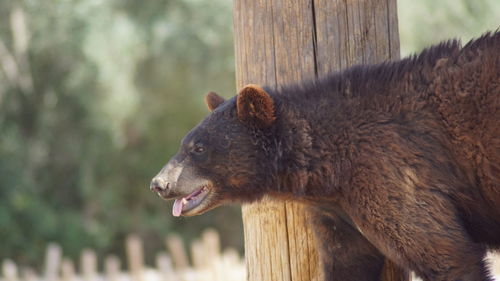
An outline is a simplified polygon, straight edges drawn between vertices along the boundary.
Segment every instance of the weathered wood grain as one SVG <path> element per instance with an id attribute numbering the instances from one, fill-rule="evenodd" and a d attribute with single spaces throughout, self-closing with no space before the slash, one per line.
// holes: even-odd
<path id="1" fill-rule="evenodd" d="M 288 83 L 306 81 L 355 64 L 372 63 L 398 58 L 399 52 L 396 0 L 234 0 L 234 24 L 237 88 L 251 83 L 265 85 L 271 87 L 279 87 Z M 307 225 L 307 218 L 303 206 L 297 203 L 264 200 L 264 202 L 243 206 L 243 214 L 248 281 L 287 280 L 299 281 L 322 280 L 311 229 Z M 386 281 L 407 280 L 407 274 L 400 272 L 396 266 L 387 261 L 386 266 Z"/>

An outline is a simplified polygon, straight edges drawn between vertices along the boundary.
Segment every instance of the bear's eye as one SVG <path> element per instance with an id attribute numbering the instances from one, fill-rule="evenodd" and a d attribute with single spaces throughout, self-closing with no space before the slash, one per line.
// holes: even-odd
<path id="1" fill-rule="evenodd" d="M 199 154 L 203 154 L 206 150 L 204 146 L 200 144 L 198 144 L 194 146 L 193 151 L 194 153 Z"/>

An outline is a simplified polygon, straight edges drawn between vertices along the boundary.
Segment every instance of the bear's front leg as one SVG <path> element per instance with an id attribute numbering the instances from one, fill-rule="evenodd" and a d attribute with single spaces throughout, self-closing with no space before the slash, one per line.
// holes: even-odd
<path id="1" fill-rule="evenodd" d="M 399 265 L 415 271 L 418 276 L 426 281 L 492 281 L 484 261 L 486 250 L 485 246 L 474 242 L 464 227 L 459 214 L 450 197 L 431 188 L 420 188 L 412 193 L 389 185 L 373 186 L 357 184 L 358 190 L 352 190 L 349 204 L 344 205 L 353 223 L 374 246 L 387 257 Z M 363 196 L 358 196 L 361 192 L 365 192 Z"/>
<path id="2" fill-rule="evenodd" d="M 312 226 L 315 232 L 316 243 L 320 253 L 320 257 L 324 272 L 325 281 L 380 281 L 381 274 L 384 261 L 384 256 L 369 242 L 350 224 L 337 212 L 328 211 L 328 212 L 318 209 L 311 210 L 313 215 Z"/>

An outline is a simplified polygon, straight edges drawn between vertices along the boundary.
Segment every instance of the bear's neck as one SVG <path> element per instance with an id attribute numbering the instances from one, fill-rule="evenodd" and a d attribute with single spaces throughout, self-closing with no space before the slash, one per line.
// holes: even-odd
<path id="1" fill-rule="evenodd" d="M 382 65 L 366 69 L 355 69 L 345 73 L 334 74 L 326 79 L 304 87 L 289 87 L 273 93 L 273 98 L 276 102 L 277 127 L 276 156 L 278 164 L 277 179 L 277 188 L 270 188 L 271 192 L 290 197 L 309 200 L 336 200 L 352 180 L 352 175 L 360 163 L 357 158 L 359 147 L 367 137 L 382 124 L 398 119 L 402 112 L 407 111 L 417 112 L 429 106 L 421 96 L 427 95 L 427 88 L 430 82 L 422 73 L 422 69 L 391 72 L 387 78 L 381 75 L 385 70 Z M 360 78 L 358 72 L 366 76 Z"/>
<path id="2" fill-rule="evenodd" d="M 322 107 L 327 105 L 326 101 L 316 101 L 312 100 L 300 105 L 284 97 L 277 103 L 277 131 L 275 136 L 279 136 L 276 142 L 276 159 L 278 168 L 275 187 L 270 188 L 271 194 L 282 198 L 303 201 L 313 201 L 317 203 L 321 201 L 330 202 L 336 199 L 344 186 L 349 182 L 352 167 L 351 162 L 352 142 L 350 138 L 352 128 L 346 114 L 343 118 L 329 110 L 326 114 L 321 114 Z"/>

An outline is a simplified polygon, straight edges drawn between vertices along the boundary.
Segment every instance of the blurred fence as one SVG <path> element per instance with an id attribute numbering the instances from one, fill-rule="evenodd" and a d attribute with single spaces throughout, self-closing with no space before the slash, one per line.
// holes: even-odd
<path id="1" fill-rule="evenodd" d="M 4 260 L 2 264 L 2 273 L 0 281 L 242 281 L 246 280 L 245 262 L 235 249 L 228 249 L 223 252 L 220 251 L 220 242 L 219 235 L 215 230 L 209 229 L 204 231 L 200 239 L 193 242 L 190 246 L 191 262 L 189 262 L 188 255 L 181 238 L 177 235 L 170 235 L 165 240 L 166 248 L 169 252 L 163 251 L 158 253 L 156 257 L 156 268 L 147 267 L 144 262 L 142 240 L 137 235 L 129 235 L 126 241 L 127 271 L 123 271 L 121 262 L 118 257 L 111 255 L 104 258 L 102 267 L 98 267 L 98 258 L 94 250 L 88 249 L 82 251 L 79 262 L 79 273 L 73 260 L 62 257 L 62 250 L 60 246 L 53 243 L 48 245 L 45 258 L 43 273 L 39 274 L 29 267 L 18 267 L 12 260 Z M 494 280 L 500 280 L 500 253 L 489 252 L 486 259 L 491 267 Z M 420 279 L 413 276 L 412 281 L 419 281 Z M 97 268 L 103 268 L 103 272 L 99 272 Z"/>
<path id="2" fill-rule="evenodd" d="M 39 274 L 32 269 L 24 267 L 19 268 L 12 260 L 4 260 L 2 266 L 2 274 L 0 281 L 243 281 L 246 277 L 244 262 L 235 249 L 228 249 L 221 253 L 219 235 L 215 230 L 210 229 L 203 232 L 202 237 L 190 245 L 191 263 L 189 261 L 187 253 L 180 237 L 176 235 L 170 235 L 165 240 L 167 251 L 158 253 L 156 257 L 156 268 L 147 267 L 144 263 L 142 240 L 137 235 L 131 235 L 126 239 L 127 271 L 123 271 L 121 263 L 117 257 L 112 255 L 104 258 L 102 267 L 98 267 L 98 258 L 94 250 L 86 249 L 82 251 L 79 263 L 80 272 L 76 271 L 74 261 L 62 257 L 62 248 L 56 244 L 49 244 L 47 248 L 43 273 Z M 103 268 L 103 272 L 99 272 L 97 268 Z"/>

